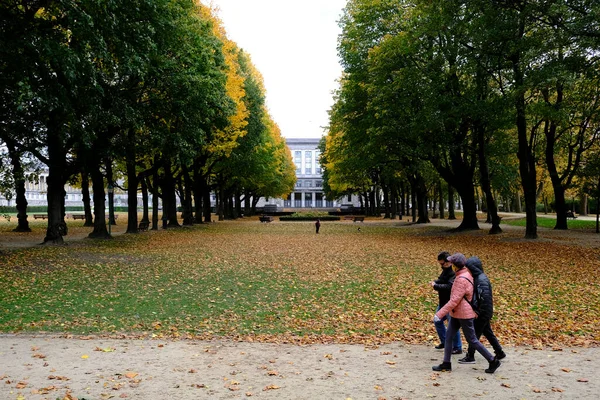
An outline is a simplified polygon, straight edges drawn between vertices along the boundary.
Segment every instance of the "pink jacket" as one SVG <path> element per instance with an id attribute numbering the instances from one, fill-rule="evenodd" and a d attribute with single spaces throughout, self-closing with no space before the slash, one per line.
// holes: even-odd
<path id="1" fill-rule="evenodd" d="M 436 314 L 441 319 L 449 313 L 452 318 L 463 319 L 471 319 L 477 316 L 468 302 L 464 300 L 465 295 L 468 300 L 471 301 L 473 294 L 473 286 L 469 281 L 474 282 L 470 271 L 465 267 L 456 272 L 456 276 L 452 287 L 449 302 L 440 309 Z"/>

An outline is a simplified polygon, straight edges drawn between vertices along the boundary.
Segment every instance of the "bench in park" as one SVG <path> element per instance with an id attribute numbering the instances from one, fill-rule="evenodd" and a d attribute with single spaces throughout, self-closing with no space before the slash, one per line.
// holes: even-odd
<path id="1" fill-rule="evenodd" d="M 574 213 L 573 211 L 567 211 L 567 215 L 566 213 L 567 219 L 576 219 L 577 217 Z"/>
<path id="2" fill-rule="evenodd" d="M 83 214 L 71 214 L 71 217 L 75 220 L 83 220 L 85 219 L 85 215 Z"/>
<path id="3" fill-rule="evenodd" d="M 269 223 L 273 221 L 274 219 L 274 217 L 272 216 L 260 216 L 259 219 L 261 223 Z"/>
<path id="4" fill-rule="evenodd" d="M 48 215 L 46 214 L 33 214 L 34 219 L 47 219 L 48 217 Z"/>
<path id="5" fill-rule="evenodd" d="M 346 220 L 352 220 L 352 221 L 354 220 L 354 216 L 350 215 L 345 215 L 343 219 Z"/>
<path id="6" fill-rule="evenodd" d="M 364 222 L 364 218 L 366 217 L 363 216 L 356 216 L 353 218 L 353 222 Z"/>
<path id="7" fill-rule="evenodd" d="M 147 231 L 149 227 L 149 221 L 141 221 L 139 224 L 138 229 L 141 231 Z"/>

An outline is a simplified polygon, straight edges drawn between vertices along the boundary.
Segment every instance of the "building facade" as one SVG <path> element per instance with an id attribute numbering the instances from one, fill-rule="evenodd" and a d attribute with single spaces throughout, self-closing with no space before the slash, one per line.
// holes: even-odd
<path id="1" fill-rule="evenodd" d="M 297 180 L 294 190 L 286 199 L 261 199 L 257 205 L 260 207 L 266 205 L 276 205 L 278 209 L 283 208 L 289 209 L 310 208 L 337 208 L 343 204 L 351 204 L 358 208 L 360 204 L 357 196 L 353 195 L 345 197 L 341 199 L 328 199 L 323 192 L 322 168 L 319 162 L 320 154 L 318 147 L 320 139 L 297 139 L 289 138 L 286 142 L 294 163 Z"/>

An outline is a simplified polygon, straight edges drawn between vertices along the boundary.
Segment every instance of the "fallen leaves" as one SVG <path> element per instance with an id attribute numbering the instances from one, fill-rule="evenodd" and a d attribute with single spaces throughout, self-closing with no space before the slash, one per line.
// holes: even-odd
<path id="1" fill-rule="evenodd" d="M 266 385 L 264 389 L 263 387 L 263 391 L 264 391 L 277 390 L 282 388 L 276 385 L 268 385 L 267 387 Z"/>
<path id="2" fill-rule="evenodd" d="M 330 224 L 327 237 L 319 241 L 308 235 L 303 223 L 274 225 L 267 231 L 256 225 L 231 222 L 149 235 L 118 238 L 118 246 L 99 246 L 96 242 L 82 243 L 69 249 L 53 248 L 24 249 L 4 254 L 0 302 L 17 305 L 0 321 L 0 331 L 56 331 L 89 335 L 90 330 L 97 333 L 130 332 L 161 338 L 210 338 L 225 336 L 254 341 L 308 343 L 328 342 L 369 344 L 396 341 L 419 344 L 430 343 L 433 339 L 431 325 L 422 320 L 435 306 L 437 294 L 422 282 L 435 276 L 432 258 L 441 247 L 480 257 L 494 285 L 496 333 L 503 343 L 535 344 L 540 349 L 551 345 L 557 353 L 565 346 L 584 346 L 600 344 L 591 310 L 600 309 L 600 288 L 588 282 L 600 265 L 596 249 L 550 241 L 524 241 L 517 235 L 508 231 L 500 235 L 449 233 L 439 227 L 419 226 L 402 229 L 373 225 L 359 242 L 344 224 Z M 102 346 L 94 351 L 107 353 L 115 350 Z M 131 304 L 145 304 L 142 313 Z"/>

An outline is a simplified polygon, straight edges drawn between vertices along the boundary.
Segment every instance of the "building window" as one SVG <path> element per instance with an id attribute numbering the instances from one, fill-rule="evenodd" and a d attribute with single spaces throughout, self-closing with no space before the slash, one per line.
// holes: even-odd
<path id="1" fill-rule="evenodd" d="M 297 188 L 301 188 L 302 186 L 302 180 L 297 180 L 295 187 Z"/>
<path id="2" fill-rule="evenodd" d="M 346 199 L 350 202 L 352 202 L 352 195 L 350 195 L 352 194 L 348 195 L 348 199 Z"/>
<path id="3" fill-rule="evenodd" d="M 301 174 L 302 158 L 302 152 L 300 151 L 295 151 L 294 154 L 294 161 L 296 168 L 296 174 Z"/>
<path id="4" fill-rule="evenodd" d="M 311 180 L 306 180 L 305 183 L 305 187 L 309 188 L 313 186 L 312 185 L 313 181 Z"/>
<path id="5" fill-rule="evenodd" d="M 313 160 L 312 155 L 312 151 L 305 151 L 305 174 L 312 174 L 312 162 Z"/>
<path id="6" fill-rule="evenodd" d="M 315 183 L 315 187 L 320 188 L 322 188 L 323 182 L 322 184 L 322 180 L 316 180 Z"/>

